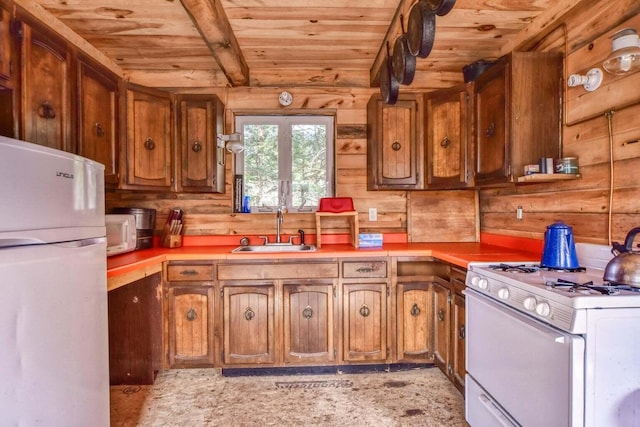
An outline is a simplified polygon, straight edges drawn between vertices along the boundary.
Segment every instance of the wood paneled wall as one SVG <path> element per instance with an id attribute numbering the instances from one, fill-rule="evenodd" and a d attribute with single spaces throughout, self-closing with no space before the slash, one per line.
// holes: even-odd
<path id="1" fill-rule="evenodd" d="M 640 166 L 640 143 L 628 143 L 640 139 L 640 73 L 623 76 L 615 76 L 605 72 L 602 86 L 591 94 L 582 87 L 565 88 L 565 105 L 563 135 L 563 157 L 578 157 L 582 178 L 576 181 L 522 185 L 516 187 L 484 190 L 480 192 L 481 230 L 485 232 L 542 239 L 546 226 L 560 219 L 572 226 L 577 241 L 609 244 L 609 218 L 611 218 L 611 240 L 622 241 L 630 228 L 640 226 L 640 183 L 637 176 Z M 640 29 L 640 1 L 623 0 L 619 2 L 598 1 L 597 6 L 573 16 L 543 39 L 534 49 L 565 52 L 565 74 L 585 73 L 594 66 L 602 69 L 602 62 L 608 56 L 611 46 L 610 36 L 620 29 L 628 27 Z M 613 187 L 611 213 L 609 208 L 610 200 L 610 151 L 613 155 Z M 611 123 L 613 144 L 610 150 L 608 120 L 605 113 L 614 111 Z M 522 221 L 516 220 L 516 208 L 522 206 L 524 213 Z"/>

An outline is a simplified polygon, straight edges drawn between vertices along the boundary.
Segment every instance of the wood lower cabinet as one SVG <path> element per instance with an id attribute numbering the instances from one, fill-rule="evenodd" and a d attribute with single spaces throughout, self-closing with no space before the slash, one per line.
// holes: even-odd
<path id="1" fill-rule="evenodd" d="M 11 20 L 10 12 L 0 7 L 0 79 L 4 79 L 8 80 L 12 78 L 13 72 L 12 68 L 11 34 L 10 30 Z"/>
<path id="2" fill-rule="evenodd" d="M 239 364 L 268 365 L 276 363 L 275 326 L 275 285 L 271 282 L 261 282 L 263 283 L 241 284 L 224 284 L 222 289 L 223 295 L 224 325 L 223 363 L 229 365 Z"/>
<path id="3" fill-rule="evenodd" d="M 426 166 L 426 174 L 427 178 L 426 189 L 449 189 L 464 188 L 471 185 L 470 156 L 469 144 L 471 136 L 470 131 L 471 127 L 470 122 L 472 117 L 469 113 L 470 103 L 469 86 L 463 85 L 448 89 L 432 92 L 425 97 L 426 129 Z"/>
<path id="4" fill-rule="evenodd" d="M 158 272 L 108 292 L 109 341 L 109 356 L 110 384 L 152 384 L 157 374 L 162 367 L 162 306 L 161 299 L 162 275 Z"/>
<path id="5" fill-rule="evenodd" d="M 385 362 L 388 356 L 387 337 L 387 283 L 369 283 L 363 284 L 349 283 L 343 285 L 343 360 L 349 362 L 365 361 L 370 362 Z"/>
<path id="6" fill-rule="evenodd" d="M 212 262 L 200 263 L 171 261 L 167 264 L 165 275 L 167 279 L 166 285 L 167 305 L 167 358 L 170 367 L 210 367 L 214 365 L 214 266 Z"/>
<path id="7" fill-rule="evenodd" d="M 370 100 L 367 107 L 367 126 L 368 190 L 389 189 L 424 189 L 423 165 L 423 141 L 424 137 L 423 128 L 423 108 L 422 95 L 416 94 L 408 94 L 400 95 L 397 102 L 393 105 L 387 105 L 377 93 Z"/>
<path id="8" fill-rule="evenodd" d="M 398 355 L 398 359 L 404 361 L 431 361 L 433 356 L 432 308 L 433 304 L 433 293 L 430 282 L 397 283 L 397 308 L 396 315 L 398 332 L 396 338 Z"/>
<path id="9" fill-rule="evenodd" d="M 22 23 L 21 76 L 21 125 L 22 139 L 37 144 L 70 152 L 75 152 L 75 146 L 71 132 L 71 103 L 70 54 L 63 42 L 56 39 L 52 34 Z"/>
<path id="10" fill-rule="evenodd" d="M 217 148 L 217 134 L 223 133 L 224 120 L 223 116 L 224 106 L 215 95 L 182 95 L 177 99 L 178 109 L 178 122 L 179 136 L 178 145 L 180 172 L 178 191 L 211 192 L 224 193 L 225 150 Z"/>
<path id="11" fill-rule="evenodd" d="M 119 91 L 117 78 L 108 75 L 86 62 L 80 61 L 78 65 L 78 101 L 77 105 L 78 125 L 78 148 L 77 153 L 83 156 L 97 161 L 105 166 L 105 185 L 115 188 L 118 184 L 119 162 Z"/>
<path id="12" fill-rule="evenodd" d="M 449 282 L 439 277 L 436 277 L 433 284 L 434 330 L 434 363 L 446 374 L 448 374 L 448 370 L 450 347 L 450 295 Z"/>
<path id="13" fill-rule="evenodd" d="M 138 189 L 170 191 L 173 185 L 172 162 L 172 124 L 171 101 L 168 94 L 137 87 L 127 90 L 127 133 L 124 166 L 126 171 L 121 187 L 128 189 Z"/>

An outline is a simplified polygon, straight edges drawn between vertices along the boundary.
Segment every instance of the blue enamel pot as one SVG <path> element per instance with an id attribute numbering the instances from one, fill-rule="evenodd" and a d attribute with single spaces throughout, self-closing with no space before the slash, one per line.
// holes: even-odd
<path id="1" fill-rule="evenodd" d="M 562 222 L 558 221 L 548 226 L 545 235 L 544 247 L 541 262 L 541 266 L 550 268 L 561 269 L 574 269 L 579 267 L 577 255 L 573 236 L 572 227 Z"/>

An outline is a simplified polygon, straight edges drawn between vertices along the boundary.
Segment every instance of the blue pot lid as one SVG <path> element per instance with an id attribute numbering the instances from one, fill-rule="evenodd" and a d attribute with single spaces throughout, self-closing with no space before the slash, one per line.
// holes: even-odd
<path id="1" fill-rule="evenodd" d="M 549 229 L 571 229 L 572 227 L 568 225 L 561 221 L 558 221 L 546 227 Z"/>

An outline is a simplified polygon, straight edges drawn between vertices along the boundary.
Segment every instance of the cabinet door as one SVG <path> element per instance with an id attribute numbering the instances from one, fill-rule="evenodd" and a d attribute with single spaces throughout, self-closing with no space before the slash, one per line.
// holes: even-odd
<path id="1" fill-rule="evenodd" d="M 108 77 L 86 63 L 80 62 L 78 68 L 78 154 L 97 161 L 105 166 L 105 184 L 111 186 L 118 186 L 118 85 L 116 79 Z"/>
<path id="2" fill-rule="evenodd" d="M 224 192 L 224 153 L 217 148 L 217 134 L 223 132 L 223 105 L 215 96 L 210 96 L 208 100 L 193 99 L 181 99 L 179 103 L 180 152 L 181 156 L 180 166 L 180 191 L 219 192 Z"/>
<path id="3" fill-rule="evenodd" d="M 387 357 L 387 285 L 383 283 L 374 283 L 370 284 L 343 284 L 343 339 L 344 353 L 343 357 L 345 361 L 385 361 Z"/>
<path id="4" fill-rule="evenodd" d="M 334 327 L 334 287 L 332 283 L 322 284 L 307 284 L 303 285 L 284 283 L 284 363 L 331 363 L 335 362 Z"/>
<path id="5" fill-rule="evenodd" d="M 422 170 L 423 166 L 422 156 L 423 150 L 422 146 L 423 134 L 422 104 L 420 95 L 410 95 L 400 96 L 395 105 L 386 105 L 378 95 L 374 95 L 368 103 L 368 189 L 418 189 L 423 188 Z"/>
<path id="6" fill-rule="evenodd" d="M 437 278 L 433 284 L 434 314 L 434 360 L 436 364 L 444 373 L 448 375 L 449 354 L 450 320 L 449 304 L 450 294 L 448 283 L 441 279 Z"/>
<path id="7" fill-rule="evenodd" d="M 183 366 L 213 366 L 214 361 L 213 344 L 213 287 L 197 287 L 169 287 L 169 362 L 172 367 Z"/>
<path id="8" fill-rule="evenodd" d="M 169 98 L 128 89 L 127 100 L 127 138 L 126 161 L 126 181 L 123 187 L 128 188 L 170 190 L 172 185 L 171 162 L 171 106 Z"/>
<path id="9" fill-rule="evenodd" d="M 275 338 L 274 285 L 265 283 L 261 285 L 241 286 L 223 286 L 224 336 L 224 355 L 223 359 L 225 364 L 275 364 Z"/>
<path id="10" fill-rule="evenodd" d="M 450 341 L 452 344 L 451 349 L 452 353 L 451 358 L 451 379 L 458 389 L 464 394 L 464 388 L 466 368 L 465 359 L 465 340 L 466 336 L 465 321 L 465 299 L 462 295 L 455 294 L 453 298 L 452 313 L 452 325 Z"/>
<path id="11" fill-rule="evenodd" d="M 109 342 L 109 358 L 110 384 L 153 384 L 156 375 L 162 366 L 162 305 L 158 297 L 161 291 L 162 281 L 161 274 L 157 273 L 108 292 Z"/>
<path id="12" fill-rule="evenodd" d="M 30 142 L 74 153 L 75 148 L 71 138 L 70 127 L 70 78 L 69 53 L 61 42 L 59 46 L 50 35 L 41 32 L 27 25 L 23 25 L 22 58 L 22 119 L 22 138 Z"/>
<path id="13" fill-rule="evenodd" d="M 397 347 L 399 360 L 405 360 L 414 361 L 419 360 L 432 361 L 433 343 L 432 321 L 433 317 L 432 311 L 433 303 L 430 283 L 424 282 L 422 283 L 398 283 L 397 288 Z"/>
<path id="14" fill-rule="evenodd" d="M 476 183 L 491 181 L 503 181 L 510 176 L 509 165 L 509 149 L 508 145 L 509 125 L 507 106 L 507 85 L 509 80 L 507 63 L 499 62 L 490 68 L 475 81 L 475 104 L 474 108 L 476 127 Z"/>
<path id="15" fill-rule="evenodd" d="M 0 8 L 0 79 L 9 79 L 12 77 L 11 62 L 11 40 L 10 27 L 11 19 L 9 11 Z"/>
<path id="16" fill-rule="evenodd" d="M 433 92 L 426 97 L 427 148 L 427 188 L 439 188 L 443 189 L 462 188 L 468 186 L 470 182 L 468 147 L 469 129 L 469 120 L 468 109 L 469 97 L 466 85 L 447 90 Z"/>

